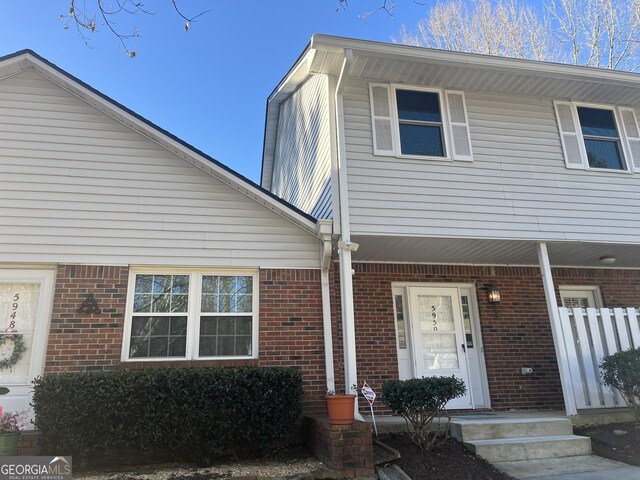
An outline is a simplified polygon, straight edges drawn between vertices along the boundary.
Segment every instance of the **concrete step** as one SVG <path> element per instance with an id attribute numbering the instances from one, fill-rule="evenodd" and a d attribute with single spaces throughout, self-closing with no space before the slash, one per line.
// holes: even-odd
<path id="1" fill-rule="evenodd" d="M 463 442 L 468 449 L 490 462 L 500 462 L 565 457 L 587 455 L 591 454 L 591 443 L 590 438 L 572 435 L 561 435 L 559 436 L 548 436 L 517 438 L 509 438 L 476 440 Z"/>
<path id="2" fill-rule="evenodd" d="M 526 418 L 521 419 L 469 420 L 461 420 L 453 419 L 450 425 L 450 434 L 455 438 L 462 442 L 466 442 L 476 440 L 481 440 L 505 438 L 514 438 L 571 435 L 573 432 L 571 420 L 567 418 Z"/>
<path id="3" fill-rule="evenodd" d="M 413 480 L 397 465 L 391 465 L 386 467 L 382 467 L 376 466 L 375 470 L 378 476 L 379 480 Z"/>

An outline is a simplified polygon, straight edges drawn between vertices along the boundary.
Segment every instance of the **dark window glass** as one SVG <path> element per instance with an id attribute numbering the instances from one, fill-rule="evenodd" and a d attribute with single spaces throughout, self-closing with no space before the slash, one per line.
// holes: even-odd
<path id="1" fill-rule="evenodd" d="M 252 318 L 247 316 L 202 316 L 201 319 L 199 345 L 199 356 L 203 357 L 210 356 L 250 356 L 252 353 Z"/>
<path id="2" fill-rule="evenodd" d="M 187 317 L 165 317 L 135 316 L 132 320 L 131 339 L 129 357 L 134 358 L 167 357 L 184 357 L 186 352 L 186 339 Z"/>
<path id="3" fill-rule="evenodd" d="M 589 166 L 593 168 L 614 169 L 619 170 L 624 168 L 618 132 L 616 126 L 614 115 L 612 110 L 583 107 L 577 107 L 577 109 L 584 141 Z"/>
<path id="4" fill-rule="evenodd" d="M 618 134 L 612 110 L 601 109 L 582 107 L 577 108 L 583 135 L 590 136 L 605 136 L 607 137 L 618 138 Z"/>
<path id="5" fill-rule="evenodd" d="M 435 126 L 418 125 L 412 124 L 404 124 L 400 123 L 400 128 L 401 148 L 402 154 L 409 155 L 438 156 L 444 156 L 444 150 L 442 140 L 441 127 Z"/>
<path id="6" fill-rule="evenodd" d="M 619 144 L 619 141 L 611 141 L 597 140 L 585 138 L 585 146 L 590 167 L 594 168 L 615 169 L 622 169 L 624 168 L 622 163 Z"/>
<path id="7" fill-rule="evenodd" d="M 438 94 L 433 92 L 426 92 L 403 90 L 397 90 L 396 94 L 398 109 L 398 116 L 400 120 L 410 120 L 442 123 Z"/>
<path id="8" fill-rule="evenodd" d="M 440 109 L 439 97 L 437 93 L 405 90 L 396 90 L 401 149 L 401 153 L 407 155 L 429 156 L 444 157 L 445 153 L 444 149 L 442 117 Z"/>

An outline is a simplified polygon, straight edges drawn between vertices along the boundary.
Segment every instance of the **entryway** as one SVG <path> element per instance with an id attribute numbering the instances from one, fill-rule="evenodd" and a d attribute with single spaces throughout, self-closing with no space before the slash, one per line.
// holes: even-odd
<path id="1" fill-rule="evenodd" d="M 43 373 L 48 328 L 51 309 L 55 272 L 52 270 L 0 269 L 0 386 L 3 394 L 0 398 L 0 403 L 5 411 L 29 411 L 32 393 L 32 380 Z M 33 428 L 31 424 L 26 428 Z"/>
<path id="2" fill-rule="evenodd" d="M 466 284 L 394 284 L 393 289 L 398 358 L 399 378 L 404 379 L 437 376 L 454 376 L 464 381 L 467 388 L 466 395 L 447 404 L 448 409 L 490 408 L 479 321 L 474 286 Z"/>

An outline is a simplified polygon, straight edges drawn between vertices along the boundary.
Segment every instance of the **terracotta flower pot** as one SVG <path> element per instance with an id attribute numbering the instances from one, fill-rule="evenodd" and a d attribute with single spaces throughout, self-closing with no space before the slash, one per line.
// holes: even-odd
<path id="1" fill-rule="evenodd" d="M 352 394 L 347 394 L 343 395 L 326 395 L 327 406 L 330 423 L 335 424 L 350 424 L 354 422 L 354 408 L 356 395 Z"/>
<path id="2" fill-rule="evenodd" d="M 13 432 L 9 433 L 0 433 L 0 456 L 15 455 L 17 448 L 17 444 L 20 437 L 20 432 Z"/>

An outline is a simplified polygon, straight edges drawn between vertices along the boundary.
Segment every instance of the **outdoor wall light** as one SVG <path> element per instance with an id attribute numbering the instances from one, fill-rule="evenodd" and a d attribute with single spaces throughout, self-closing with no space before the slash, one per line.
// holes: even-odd
<path id="1" fill-rule="evenodd" d="M 615 263 L 616 259 L 614 256 L 607 255 L 599 258 L 600 263 L 609 265 Z"/>
<path id="2" fill-rule="evenodd" d="M 491 305 L 497 305 L 501 302 L 500 292 L 498 288 L 494 286 L 489 286 L 487 290 L 488 290 L 488 300 Z"/>

